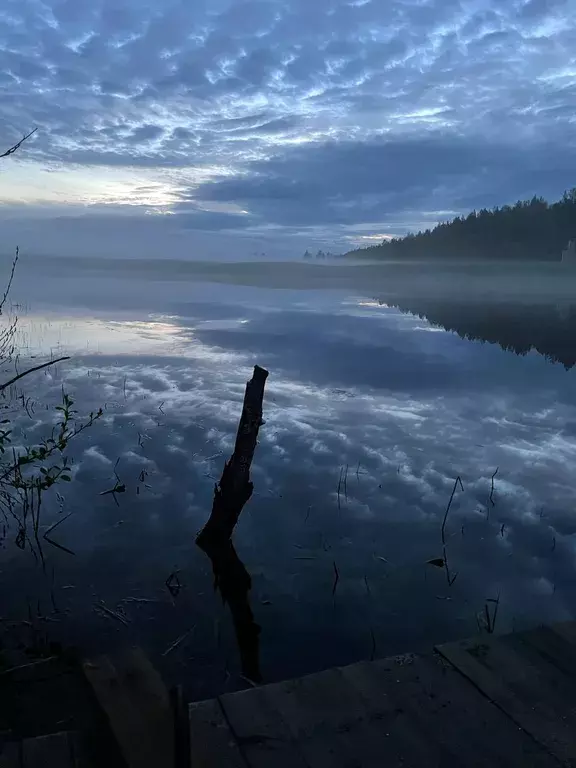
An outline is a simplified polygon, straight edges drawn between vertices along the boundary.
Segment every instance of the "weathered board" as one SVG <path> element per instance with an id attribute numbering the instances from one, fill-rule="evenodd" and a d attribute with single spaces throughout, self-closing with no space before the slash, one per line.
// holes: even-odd
<path id="1" fill-rule="evenodd" d="M 24 740 L 22 744 L 21 763 L 21 768 L 81 768 L 81 764 L 77 749 L 75 735 L 67 732 L 62 732 Z"/>
<path id="2" fill-rule="evenodd" d="M 6 742 L 0 746 L 0 768 L 21 768 L 21 744 L 14 742 Z"/>
<path id="3" fill-rule="evenodd" d="M 219 701 L 217 699 L 190 704 L 189 710 L 190 728 L 190 768 L 211 768 L 216 765 L 220 768 L 246 768 L 246 764 L 242 756 L 235 738 L 231 731 L 222 711 Z"/>
<path id="4" fill-rule="evenodd" d="M 396 714 L 389 731 L 404 734 L 408 750 L 418 748 L 418 754 L 406 761 L 409 765 L 507 766 L 518 768 L 526 766 L 552 766 L 558 764 L 531 737 L 523 732 L 501 711 L 489 701 L 457 671 L 435 654 L 425 657 L 416 657 L 409 661 L 404 657 L 374 662 L 365 662 L 345 668 L 343 672 L 366 697 L 374 714 L 392 711 Z"/>
<path id="5" fill-rule="evenodd" d="M 28 738 L 20 742 L 9 742 L 3 745 L 0 752 L 0 768 L 87 768 L 87 763 L 82 760 L 76 734 L 69 732 L 58 733 Z"/>
<path id="6" fill-rule="evenodd" d="M 557 768 L 561 765 L 576 765 L 576 624 L 551 627 L 498 638 L 490 636 L 440 647 L 436 653 L 421 657 L 409 655 L 373 662 L 363 662 L 293 680 L 221 696 L 213 701 L 197 703 L 190 708 L 192 768 L 382 768 L 443 768 L 447 765 L 476 768 L 489 765 L 504 768 Z"/>
<path id="7" fill-rule="evenodd" d="M 136 648 L 111 657 L 106 655 L 84 663 L 84 674 L 91 685 L 110 725 L 128 768 L 157 768 L 162 765 L 171 768 L 174 764 L 174 718 L 169 696 L 160 676 L 142 651 Z"/>
<path id="8" fill-rule="evenodd" d="M 229 723 L 247 761 L 252 768 L 265 768 L 272 763 L 279 768 L 302 768 L 307 765 L 283 718 L 271 701 L 270 690 L 273 685 L 220 696 L 220 701 Z"/>
<path id="9" fill-rule="evenodd" d="M 569 674 L 571 652 L 568 645 L 566 659 L 561 659 L 562 646 L 554 632 L 535 630 L 531 632 L 472 640 L 440 646 L 438 650 L 447 659 L 473 684 L 514 722 L 560 761 L 576 764 L 576 687 L 574 678 Z"/>

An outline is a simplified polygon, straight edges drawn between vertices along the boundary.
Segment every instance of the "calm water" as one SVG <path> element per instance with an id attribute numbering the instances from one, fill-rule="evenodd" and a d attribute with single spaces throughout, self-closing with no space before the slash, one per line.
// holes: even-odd
<path id="1" fill-rule="evenodd" d="M 232 448 L 245 384 L 255 363 L 270 369 L 263 426 L 253 469 L 254 493 L 235 532 L 235 548 L 252 577 L 251 603 L 261 631 L 260 664 L 265 680 L 275 680 L 368 657 L 428 648 L 434 643 L 475 633 L 487 600 L 499 598 L 498 630 L 573 617 L 576 594 L 574 488 L 576 449 L 575 373 L 535 352 L 520 357 L 494 344 L 469 341 L 391 305 L 381 287 L 327 276 L 325 289 L 316 278 L 307 289 L 300 279 L 287 280 L 288 289 L 266 287 L 266 265 L 239 267 L 216 280 L 200 270 L 178 274 L 158 264 L 154 269 L 125 268 L 113 275 L 60 269 L 23 270 L 12 296 L 21 316 L 19 339 L 30 355 L 71 354 L 73 359 L 27 383 L 33 411 L 19 422 L 29 442 L 44 436 L 64 384 L 82 413 L 103 405 L 104 418 L 74 443 L 74 481 L 45 501 L 43 528 L 72 513 L 52 535 L 75 555 L 45 545 L 46 574 L 29 553 L 18 551 L 8 530 L 0 562 L 5 623 L 27 617 L 56 637 L 92 653 L 131 642 L 144 646 L 169 680 L 184 679 L 193 698 L 244 686 L 232 621 L 213 585 L 211 564 L 193 541 L 210 511 L 213 487 Z M 464 485 L 455 495 L 446 526 L 447 549 L 454 585 L 448 586 L 445 571 L 426 562 L 442 555 L 441 522 L 457 475 Z M 508 325 L 525 328 L 526 306 L 507 304 Z M 175 572 L 183 588 L 174 597 L 165 586 L 166 579 Z M 127 490 L 122 496 L 99 495 L 116 484 L 115 471 Z M 95 608 L 100 601 L 125 617 L 125 624 Z M 567 310 L 552 303 L 552 315 L 564 322 Z M 185 639 L 170 652 L 171 643 L 189 631 Z"/>

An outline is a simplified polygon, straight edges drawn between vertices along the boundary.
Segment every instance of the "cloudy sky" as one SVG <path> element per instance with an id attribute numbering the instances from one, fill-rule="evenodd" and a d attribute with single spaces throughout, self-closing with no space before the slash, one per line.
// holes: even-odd
<path id="1" fill-rule="evenodd" d="M 342 249 L 389 234 L 404 233 L 477 206 L 499 204 L 536 193 L 553 199 L 576 183 L 576 0 L 263 0 L 73 0 L 4 0 L 0 12 L 0 137 L 6 148 L 34 126 L 39 130 L 16 157 L 1 161 L 0 210 L 7 247 L 15 239 L 34 251 L 95 255 L 132 249 L 142 255 L 220 256 L 230 252 L 301 253 L 308 245 Z"/>

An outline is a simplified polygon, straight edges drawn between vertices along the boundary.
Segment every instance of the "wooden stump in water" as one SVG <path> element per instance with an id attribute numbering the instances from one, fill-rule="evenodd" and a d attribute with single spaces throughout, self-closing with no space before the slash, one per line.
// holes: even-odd
<path id="1" fill-rule="evenodd" d="M 225 465 L 220 481 L 215 487 L 212 511 L 209 520 L 196 539 L 196 543 L 209 557 L 212 563 L 215 585 L 230 608 L 240 651 L 243 675 L 253 682 L 260 682 L 262 678 L 259 667 L 259 643 L 260 627 L 254 620 L 250 602 L 251 577 L 236 552 L 231 539 L 233 531 L 244 506 L 252 495 L 253 485 L 250 479 L 250 470 L 256 446 L 259 429 L 263 423 L 262 412 L 264 389 L 268 371 L 255 365 L 253 378 L 247 383 L 242 412 L 238 429 L 234 451 L 230 459 Z"/>
<path id="2" fill-rule="evenodd" d="M 220 481 L 215 487 L 212 511 L 209 519 L 197 538 L 197 545 L 208 553 L 213 546 L 224 545 L 230 538 L 243 508 L 252 495 L 253 485 L 250 479 L 250 470 L 256 447 L 259 428 L 263 424 L 262 413 L 264 390 L 268 372 L 256 364 L 252 379 L 247 383 L 234 451 L 230 459 L 225 465 Z"/>

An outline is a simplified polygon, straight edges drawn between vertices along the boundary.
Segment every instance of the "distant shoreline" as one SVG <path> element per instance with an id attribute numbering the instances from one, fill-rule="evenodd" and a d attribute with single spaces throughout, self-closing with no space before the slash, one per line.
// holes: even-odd
<path id="1" fill-rule="evenodd" d="M 342 260 L 338 263 L 316 264 L 302 261 L 244 262 L 188 261 L 172 259 L 73 259 L 66 257 L 28 258 L 22 260 L 18 281 L 42 278 L 47 283 L 51 279 L 61 282 L 89 276 L 94 281 L 141 279 L 157 283 L 188 282 L 239 285 L 282 290 L 334 290 L 365 297 L 410 295 L 414 296 L 468 296 L 475 301 L 504 298 L 512 294 L 531 301 L 571 300 L 576 292 L 576 269 L 559 262 L 529 262 L 523 265 L 516 262 L 397 262 Z M 574 280 L 565 278 L 574 275 Z"/>

